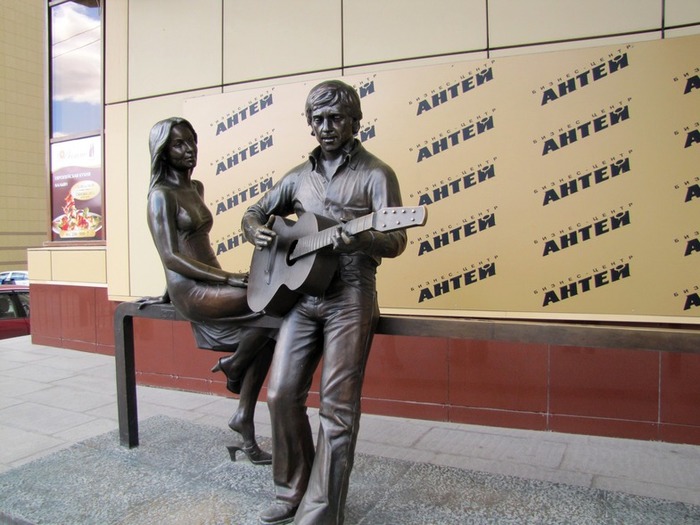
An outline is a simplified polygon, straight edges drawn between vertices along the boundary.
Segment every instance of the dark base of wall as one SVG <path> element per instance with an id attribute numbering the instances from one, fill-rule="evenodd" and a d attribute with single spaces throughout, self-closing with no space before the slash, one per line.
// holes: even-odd
<path id="1" fill-rule="evenodd" d="M 483 341 L 376 335 L 370 356 L 363 393 L 363 412 L 392 416 L 492 426 L 694 444 L 700 444 L 700 355 L 631 349 L 605 349 L 510 342 Z M 106 289 L 55 285 L 31 285 L 32 317 L 32 342 L 39 344 L 114 355 L 113 315 L 116 304 L 108 300 Z M 188 323 L 136 318 L 134 322 L 137 378 L 140 384 L 229 396 L 222 374 L 214 374 L 209 370 L 222 354 L 196 348 Z M 318 406 L 318 374 L 308 400 L 311 406 Z"/>

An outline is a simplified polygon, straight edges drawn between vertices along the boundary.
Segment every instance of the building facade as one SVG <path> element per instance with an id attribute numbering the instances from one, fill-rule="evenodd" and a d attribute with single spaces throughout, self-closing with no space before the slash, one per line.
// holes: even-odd
<path id="1" fill-rule="evenodd" d="M 27 248 L 41 247 L 46 237 L 46 147 L 45 40 L 45 26 L 46 6 L 44 2 L 12 2 L 0 4 L 0 138 L 0 177 L 3 182 L 3 191 L 0 197 L 0 270 L 27 270 Z"/>
<path id="2" fill-rule="evenodd" d="M 156 1 L 110 0 L 101 5 L 104 43 L 103 144 L 104 240 L 49 242 L 45 247 L 29 250 L 33 342 L 88 351 L 113 353 L 112 313 L 118 302 L 163 292 L 163 271 L 146 226 L 146 196 L 149 177 L 148 132 L 155 121 L 181 114 L 186 100 L 248 89 L 441 64 L 682 37 L 700 33 L 700 6 L 693 0 L 546 1 L 470 0 L 421 1 L 319 0 L 268 1 L 206 0 L 195 3 L 182 0 Z M 700 387 L 696 381 L 700 368 L 699 354 L 630 348 L 565 345 L 526 341 L 499 341 L 378 335 L 370 357 L 363 400 L 365 412 L 477 424 L 700 444 Z M 224 381 L 208 371 L 217 356 L 195 348 L 187 323 L 136 320 L 138 380 L 146 384 L 225 395 Z"/>

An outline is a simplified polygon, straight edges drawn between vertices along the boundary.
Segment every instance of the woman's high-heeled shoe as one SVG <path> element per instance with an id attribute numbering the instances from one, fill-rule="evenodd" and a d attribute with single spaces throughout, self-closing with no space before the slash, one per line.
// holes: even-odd
<path id="1" fill-rule="evenodd" d="M 260 449 L 256 442 L 254 444 L 248 447 L 241 444 L 227 446 L 232 461 L 236 462 L 236 453 L 239 451 L 243 452 L 250 462 L 255 465 L 268 465 L 272 463 L 272 456 L 271 454 Z"/>
<path id="2" fill-rule="evenodd" d="M 227 379 L 227 389 L 235 394 L 240 394 L 242 385 L 242 378 L 233 376 L 232 372 L 233 364 L 232 366 L 233 359 L 233 355 L 220 358 L 215 366 L 210 370 L 213 372 L 223 372 Z"/>

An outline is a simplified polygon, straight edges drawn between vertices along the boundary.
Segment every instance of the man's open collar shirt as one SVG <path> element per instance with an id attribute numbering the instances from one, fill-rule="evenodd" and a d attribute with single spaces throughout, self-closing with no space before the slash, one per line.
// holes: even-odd
<path id="1" fill-rule="evenodd" d="M 299 216 L 308 211 L 343 223 L 358 218 L 383 208 L 401 206 L 401 197 L 397 178 L 391 167 L 366 150 L 356 138 L 351 144 L 351 149 L 345 152 L 345 159 L 329 180 L 318 170 L 321 147 L 314 149 L 307 160 L 287 173 L 276 186 L 264 195 L 247 213 L 255 213 L 264 224 L 270 215 L 286 216 L 295 213 Z M 402 230 L 381 234 L 373 232 L 374 239 L 369 254 L 377 265 L 382 257 L 396 257 L 406 248 L 406 233 Z"/>

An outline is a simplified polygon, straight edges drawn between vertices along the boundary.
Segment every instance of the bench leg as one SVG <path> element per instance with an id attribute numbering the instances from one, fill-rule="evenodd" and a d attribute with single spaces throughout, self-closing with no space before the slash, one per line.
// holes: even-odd
<path id="1" fill-rule="evenodd" d="M 121 315 L 118 308 L 115 314 L 115 358 L 117 389 L 117 397 L 120 444 L 125 447 L 132 448 L 139 446 L 135 368 L 133 317 L 129 315 Z"/>

